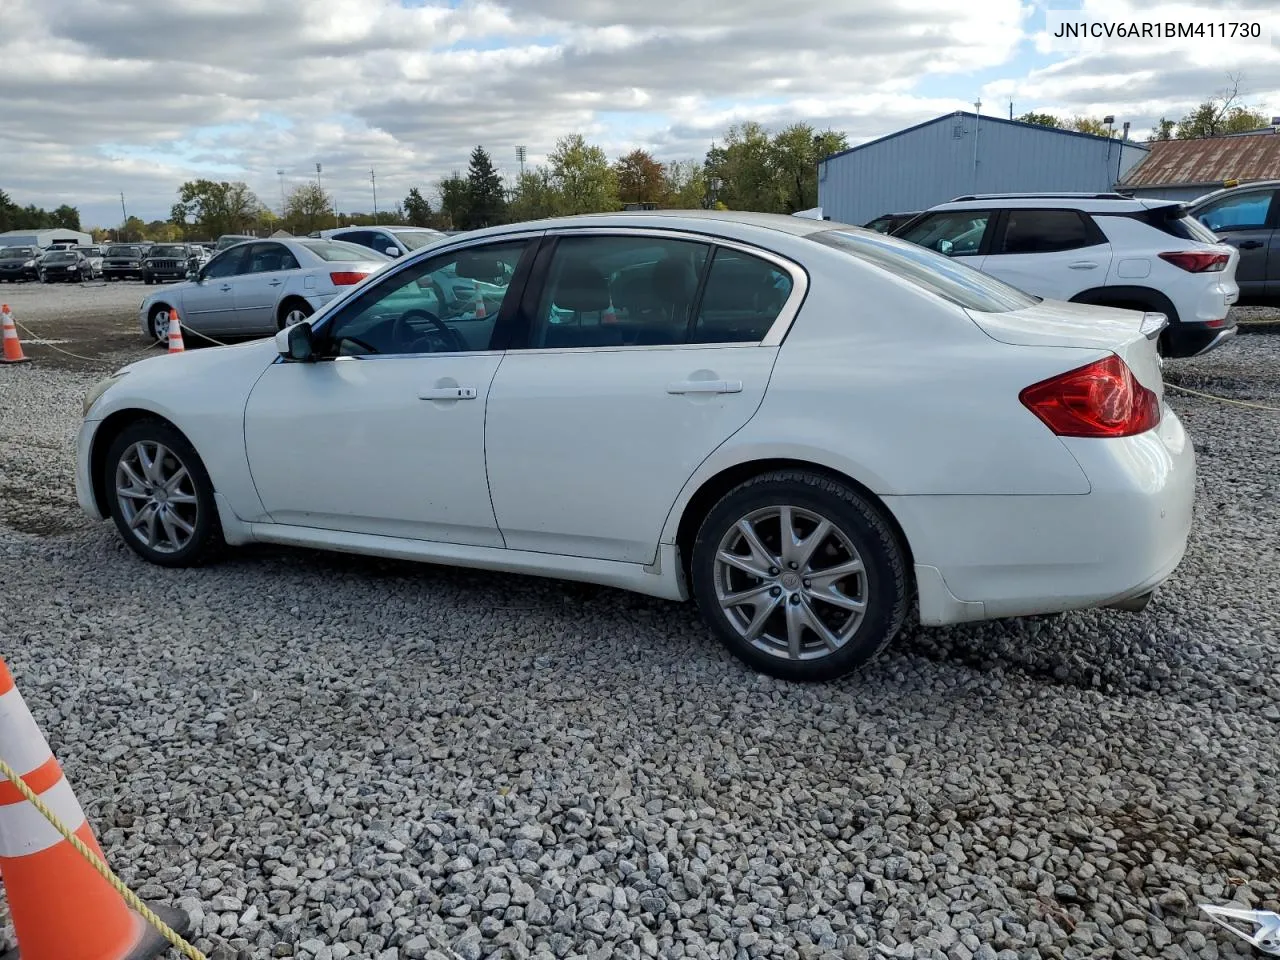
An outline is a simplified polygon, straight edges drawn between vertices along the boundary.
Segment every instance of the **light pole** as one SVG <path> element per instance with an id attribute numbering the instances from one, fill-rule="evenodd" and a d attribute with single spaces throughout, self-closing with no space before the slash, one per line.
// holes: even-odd
<path id="1" fill-rule="evenodd" d="M 370 178 L 372 186 L 373 196 L 373 209 L 375 226 L 379 222 L 376 189 L 376 176 L 373 168 L 370 169 Z"/>
<path id="2" fill-rule="evenodd" d="M 277 174 L 279 179 L 281 199 L 282 203 L 281 210 L 281 216 L 282 222 L 285 217 L 287 204 L 286 200 L 284 176 L 285 172 L 283 168 L 277 168 Z"/>
<path id="3" fill-rule="evenodd" d="M 516 157 L 520 165 L 520 173 L 521 179 L 523 179 L 524 173 L 524 166 L 527 155 L 526 147 L 523 145 L 518 145 L 515 149 Z"/>

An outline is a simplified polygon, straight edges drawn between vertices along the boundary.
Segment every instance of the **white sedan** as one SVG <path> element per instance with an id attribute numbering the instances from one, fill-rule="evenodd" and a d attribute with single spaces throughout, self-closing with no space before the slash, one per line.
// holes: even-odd
<path id="1" fill-rule="evenodd" d="M 214 337 L 258 336 L 274 332 L 313 314 L 346 288 L 355 285 L 392 261 L 385 255 L 357 245 L 325 239 L 291 238 L 244 241 L 225 249 L 187 275 L 188 281 L 166 287 L 144 298 L 137 313 L 141 330 L 147 338 L 167 343 L 170 313 L 176 307 L 184 328 Z"/>
<path id="2" fill-rule="evenodd" d="M 1164 315 L 1042 301 L 935 252 L 861 228 L 800 218 L 748 213 L 664 211 L 577 217 L 477 230 L 402 259 L 268 340 L 147 359 L 121 369 L 90 392 L 78 440 L 77 497 L 90 517 L 112 519 L 133 551 L 157 565 L 180 566 L 201 562 L 221 543 L 270 542 L 594 582 L 673 600 L 695 598 L 708 623 L 734 653 L 758 669 L 791 679 L 833 679 L 868 661 L 892 639 L 912 610 L 926 626 L 1108 606 L 1138 611 L 1181 561 L 1190 531 L 1195 469 L 1191 442 L 1167 405 L 1155 345 Z M 464 308 L 442 303 L 429 279 L 444 268 L 499 289 Z"/>

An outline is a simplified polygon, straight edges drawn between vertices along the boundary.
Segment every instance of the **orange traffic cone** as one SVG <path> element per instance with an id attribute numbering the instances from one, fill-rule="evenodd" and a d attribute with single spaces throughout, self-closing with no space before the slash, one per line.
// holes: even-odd
<path id="1" fill-rule="evenodd" d="M 6 960 L 141 960 L 161 956 L 170 944 L 124 903 L 120 896 L 7 779 L 0 783 L 0 870 L 17 939 L 17 953 L 5 954 Z M 54 814 L 101 860 L 102 854 L 92 830 L 55 757 L 15 685 L 7 665 L 0 658 L 0 755 Z M 190 920 L 184 913 L 164 906 L 149 907 L 182 937 L 190 930 Z"/>
<path id="2" fill-rule="evenodd" d="M 168 345 L 168 353 L 172 354 L 185 352 L 179 312 L 176 308 L 171 308 L 169 316 L 169 325 L 167 337 Z"/>
<path id="3" fill-rule="evenodd" d="M 3 355 L 0 362 L 6 364 L 29 362 L 30 358 L 25 357 L 9 305 L 5 304 L 0 307 L 0 317 L 3 323 Z"/>

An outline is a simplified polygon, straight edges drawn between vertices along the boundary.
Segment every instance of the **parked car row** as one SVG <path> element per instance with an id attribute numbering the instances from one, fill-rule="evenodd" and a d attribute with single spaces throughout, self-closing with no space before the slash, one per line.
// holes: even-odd
<path id="1" fill-rule="evenodd" d="M 208 245 L 197 243 L 139 243 L 92 245 L 56 244 L 47 249 L 30 246 L 0 247 L 0 281 L 80 282 L 100 278 L 107 280 L 139 279 L 149 284 L 184 278 L 191 267 L 198 267 L 208 262 L 212 255 Z"/>

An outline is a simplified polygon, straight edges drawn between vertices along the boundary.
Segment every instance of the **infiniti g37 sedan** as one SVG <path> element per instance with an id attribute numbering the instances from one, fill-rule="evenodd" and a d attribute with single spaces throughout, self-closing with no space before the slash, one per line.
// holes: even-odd
<path id="1" fill-rule="evenodd" d="M 1165 402 L 1156 344 L 1164 315 L 1040 300 L 931 250 L 857 227 L 778 215 L 663 210 L 554 219 L 469 232 L 401 259 L 267 340 L 151 358 L 124 367 L 90 391 L 78 440 L 77 497 L 90 517 L 111 519 L 134 552 L 160 566 L 195 565 L 221 545 L 262 541 L 593 582 L 673 600 L 693 599 L 727 647 L 755 668 L 791 679 L 831 679 L 864 664 L 890 641 L 912 611 L 924 626 L 1103 607 L 1139 610 L 1181 561 L 1190 530 L 1195 469 L 1191 442 Z M 470 305 L 442 301 L 431 277 L 446 269 L 501 291 Z"/>

